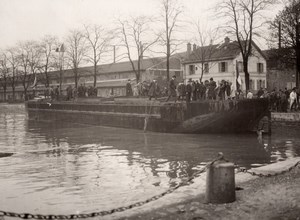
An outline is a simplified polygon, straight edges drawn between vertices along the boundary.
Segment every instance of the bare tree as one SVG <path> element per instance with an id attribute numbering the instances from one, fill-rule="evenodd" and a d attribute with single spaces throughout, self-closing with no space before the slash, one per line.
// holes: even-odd
<path id="1" fill-rule="evenodd" d="M 151 25 L 152 21 L 149 17 L 141 16 L 133 17 L 129 20 L 119 20 L 120 28 L 120 33 L 119 33 L 121 41 L 121 45 L 126 49 L 126 55 L 130 62 L 133 70 L 136 76 L 136 81 L 139 83 L 141 75 L 141 66 L 144 54 L 159 40 L 159 36 L 154 37 L 154 33 L 151 29 Z M 137 54 L 138 58 L 137 59 L 137 64 L 134 63 L 133 58 L 133 54 Z"/>
<path id="2" fill-rule="evenodd" d="M 170 63 L 170 58 L 171 56 L 177 49 L 178 44 L 176 43 L 177 41 L 175 38 L 175 33 L 179 27 L 179 22 L 180 22 L 179 18 L 183 11 L 183 7 L 179 4 L 177 0 L 161 0 L 162 8 L 162 12 L 161 17 L 162 15 L 164 25 L 164 29 L 162 32 L 161 39 L 162 43 L 166 48 L 166 56 L 167 80 L 169 81 L 170 75 L 169 77 Z"/>
<path id="3" fill-rule="evenodd" d="M 213 28 L 208 28 L 204 26 L 201 26 L 199 19 L 198 21 L 194 23 L 195 30 L 196 34 L 195 38 L 197 46 L 199 45 L 199 48 L 196 48 L 196 50 L 194 54 L 194 58 L 198 61 L 197 67 L 199 67 L 201 71 L 200 81 L 202 81 L 203 75 L 205 72 L 209 72 L 209 68 L 210 69 L 217 63 L 213 62 L 209 62 L 211 59 L 218 45 L 214 44 L 218 38 L 219 28 L 211 29 Z"/>
<path id="4" fill-rule="evenodd" d="M 252 53 L 252 49 L 253 40 L 254 36 L 260 36 L 259 32 L 265 21 L 263 14 L 264 11 L 273 4 L 274 4 L 276 0 L 224 0 L 218 4 L 217 9 L 221 18 L 225 23 L 224 27 L 227 33 L 235 35 L 237 40 L 239 49 L 240 49 L 243 61 L 243 67 L 245 78 L 246 90 L 249 90 L 250 78 L 248 68 L 248 60 Z"/>
<path id="5" fill-rule="evenodd" d="M 9 71 L 8 62 L 6 53 L 2 52 L 1 51 L 0 58 L 0 84 L 3 89 L 3 93 L 4 99 L 2 100 L 6 101 L 7 87 L 8 83 Z"/>
<path id="6" fill-rule="evenodd" d="M 279 50 L 275 51 L 279 54 L 275 54 L 280 60 L 284 64 L 290 66 L 296 64 L 297 69 L 296 76 L 296 86 L 299 87 L 300 71 L 300 0 L 291 0 L 285 5 L 284 9 L 280 11 L 272 22 L 270 22 L 271 40 L 277 39 L 275 40 L 278 41 L 278 46 Z"/>
<path id="7" fill-rule="evenodd" d="M 44 83 L 45 87 L 48 87 L 50 83 L 50 80 L 49 71 L 55 67 L 56 65 L 56 61 L 54 53 L 54 51 L 56 48 L 58 44 L 58 40 L 57 37 L 49 35 L 47 35 L 43 37 L 40 43 L 40 49 L 41 61 L 39 70 L 43 76 L 42 77 L 40 80 Z"/>
<path id="8" fill-rule="evenodd" d="M 84 33 L 80 30 L 73 29 L 75 30 L 71 30 L 66 40 L 67 45 L 66 52 L 66 57 L 69 64 L 73 70 L 74 76 L 75 88 L 79 87 L 78 86 L 79 74 L 79 66 L 81 65 L 86 54 L 86 41 L 84 35 Z"/>
<path id="9" fill-rule="evenodd" d="M 40 55 L 39 48 L 37 42 L 33 41 L 25 41 L 27 42 L 23 42 L 19 43 L 18 58 L 20 66 L 19 74 L 20 72 L 19 78 L 21 81 L 24 91 L 24 95 L 26 101 L 28 98 L 28 89 L 31 84 L 32 86 L 35 76 L 35 74 L 38 68 L 40 60 Z"/>
<path id="10" fill-rule="evenodd" d="M 85 31 L 84 36 L 87 40 L 88 50 L 85 56 L 86 56 L 87 60 L 93 64 L 94 88 L 95 87 L 96 87 L 98 68 L 98 66 L 101 60 L 109 50 L 109 47 L 111 42 L 113 38 L 113 36 L 112 32 L 109 32 L 102 27 L 103 26 L 95 25 L 84 25 L 84 27 Z"/>
<path id="11" fill-rule="evenodd" d="M 272 40 L 276 39 L 276 42 L 278 42 L 278 47 L 292 48 L 295 49 L 296 47 L 296 26 L 299 25 L 300 15 L 300 1 L 298 0 L 291 0 L 276 16 L 270 23 L 270 27 Z"/>
<path id="12" fill-rule="evenodd" d="M 17 57 L 18 56 L 17 52 L 17 48 L 15 47 L 11 47 L 6 50 L 6 58 L 8 62 L 10 70 L 10 72 L 9 81 L 12 88 L 12 101 L 15 101 L 15 90 L 17 82 L 17 69 L 19 65 Z"/>

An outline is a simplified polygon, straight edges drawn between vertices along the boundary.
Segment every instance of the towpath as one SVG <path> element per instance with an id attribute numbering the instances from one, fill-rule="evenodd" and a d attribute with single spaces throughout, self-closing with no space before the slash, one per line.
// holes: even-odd
<path id="1" fill-rule="evenodd" d="M 139 219 L 148 220 L 152 219 L 173 220 L 177 219 L 182 220 L 213 219 L 231 220 L 236 219 L 236 220 L 245 219 L 250 220 L 263 219 L 277 219 L 300 220 L 300 164 L 286 173 L 270 177 L 255 177 L 248 174 L 243 174 L 237 178 L 237 186 L 243 189 L 236 191 L 237 200 L 234 203 L 217 205 L 204 203 L 205 199 L 204 194 L 200 194 L 195 198 L 170 205 L 163 206 L 157 209 L 126 217 L 121 217 L 116 219 L 128 220 Z M 260 173 L 267 174 L 267 173 L 272 174 L 285 169 L 293 164 L 285 163 L 278 165 L 273 165 L 270 167 L 259 169 Z"/>

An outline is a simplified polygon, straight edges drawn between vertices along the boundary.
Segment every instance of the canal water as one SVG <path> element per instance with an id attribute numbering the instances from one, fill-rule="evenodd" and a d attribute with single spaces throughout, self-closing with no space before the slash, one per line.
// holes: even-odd
<path id="1" fill-rule="evenodd" d="M 300 142 L 299 131 L 283 129 L 279 131 L 273 131 L 272 137 L 265 136 L 260 138 L 253 134 L 210 135 L 147 133 L 141 131 L 97 126 L 88 126 L 80 124 L 29 121 L 24 109 L 16 111 L 0 111 L 0 153 L 14 153 L 8 157 L 0 157 L 0 210 L 46 214 L 66 214 L 85 213 L 112 209 L 144 200 L 165 191 L 191 176 L 216 156 L 218 152 L 223 152 L 227 159 L 239 165 L 249 168 L 271 163 L 300 155 Z"/>

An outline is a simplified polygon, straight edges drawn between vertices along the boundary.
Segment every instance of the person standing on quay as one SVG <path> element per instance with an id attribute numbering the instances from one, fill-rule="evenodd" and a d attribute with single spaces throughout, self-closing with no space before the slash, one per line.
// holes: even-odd
<path id="1" fill-rule="evenodd" d="M 246 96 L 247 99 L 252 99 L 253 98 L 253 94 L 249 89 L 248 92 Z"/>
<path id="2" fill-rule="evenodd" d="M 57 84 L 57 86 L 54 90 L 56 100 L 58 101 L 59 99 L 59 87 Z"/>
<path id="3" fill-rule="evenodd" d="M 208 99 L 213 100 L 217 99 L 216 98 L 216 94 L 215 90 L 217 86 L 216 82 L 212 79 L 214 78 L 210 78 L 210 81 L 208 87 L 209 85 L 208 90 Z"/>
<path id="4" fill-rule="evenodd" d="M 154 96 L 155 100 L 156 100 L 159 93 L 159 87 L 157 82 L 154 78 L 150 85 L 148 94 L 149 98 L 150 101 Z"/>
<path id="5" fill-rule="evenodd" d="M 191 100 L 192 93 L 193 91 L 192 85 L 192 81 L 190 78 L 186 86 L 186 101 L 188 104 Z"/>
<path id="6" fill-rule="evenodd" d="M 176 76 L 174 76 L 176 75 L 172 76 L 172 78 L 169 83 L 169 89 L 168 91 L 169 95 L 166 101 L 167 103 L 171 97 L 175 97 L 175 103 L 177 100 L 176 86 L 175 82 Z"/>
<path id="7" fill-rule="evenodd" d="M 179 83 L 177 87 L 178 96 L 178 100 L 183 100 L 185 99 L 186 91 L 186 87 L 184 83 L 184 80 L 181 80 L 183 81 Z"/>
<path id="8" fill-rule="evenodd" d="M 291 92 L 289 96 L 290 100 L 290 111 L 292 111 L 293 107 L 296 111 L 297 99 L 296 87 L 294 87 Z"/>
<path id="9" fill-rule="evenodd" d="M 133 93 L 131 84 L 131 80 L 129 78 L 128 81 L 126 85 L 126 96 L 133 96 Z"/>

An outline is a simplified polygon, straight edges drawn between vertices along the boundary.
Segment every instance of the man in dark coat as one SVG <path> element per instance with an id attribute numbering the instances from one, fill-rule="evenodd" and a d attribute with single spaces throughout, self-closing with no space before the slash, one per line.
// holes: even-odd
<path id="1" fill-rule="evenodd" d="M 191 100 L 191 96 L 193 91 L 192 84 L 192 80 L 190 79 L 187 84 L 186 87 L 186 101 L 188 104 Z"/>
<path id="2" fill-rule="evenodd" d="M 58 101 L 59 99 L 59 86 L 57 86 L 54 90 L 56 100 Z"/>
<path id="3" fill-rule="evenodd" d="M 196 86 L 195 84 L 196 90 L 196 100 L 200 100 L 201 95 L 200 94 L 201 90 L 201 86 L 198 80 L 196 80 Z"/>
<path id="4" fill-rule="evenodd" d="M 128 81 L 126 85 L 126 96 L 133 96 L 133 93 L 131 84 L 131 80 L 129 78 Z"/>
<path id="5" fill-rule="evenodd" d="M 262 86 L 258 91 L 257 94 L 257 98 L 261 98 L 261 97 L 264 93 Z"/>
<path id="6" fill-rule="evenodd" d="M 148 95 L 149 96 L 149 100 L 154 97 L 155 99 L 156 100 L 159 93 L 159 88 L 158 84 L 156 80 L 153 80 L 150 84 Z"/>
<path id="7" fill-rule="evenodd" d="M 169 101 L 170 97 L 175 97 L 175 102 L 177 101 L 176 86 L 175 82 L 176 76 L 174 75 L 170 81 L 169 83 L 168 94 L 169 95 L 166 101 L 167 102 Z"/>
<path id="8" fill-rule="evenodd" d="M 182 82 L 178 84 L 177 88 L 178 96 L 178 100 L 184 100 L 186 93 L 186 85 L 184 83 L 184 79 Z"/>
<path id="9" fill-rule="evenodd" d="M 209 86 L 208 91 L 208 99 L 212 99 L 215 100 L 216 98 L 216 94 L 215 90 L 217 86 L 216 83 L 213 79 L 214 78 L 210 78 Z"/>
<path id="10" fill-rule="evenodd" d="M 200 99 L 203 100 L 206 98 L 206 87 L 201 80 L 200 87 Z"/>

